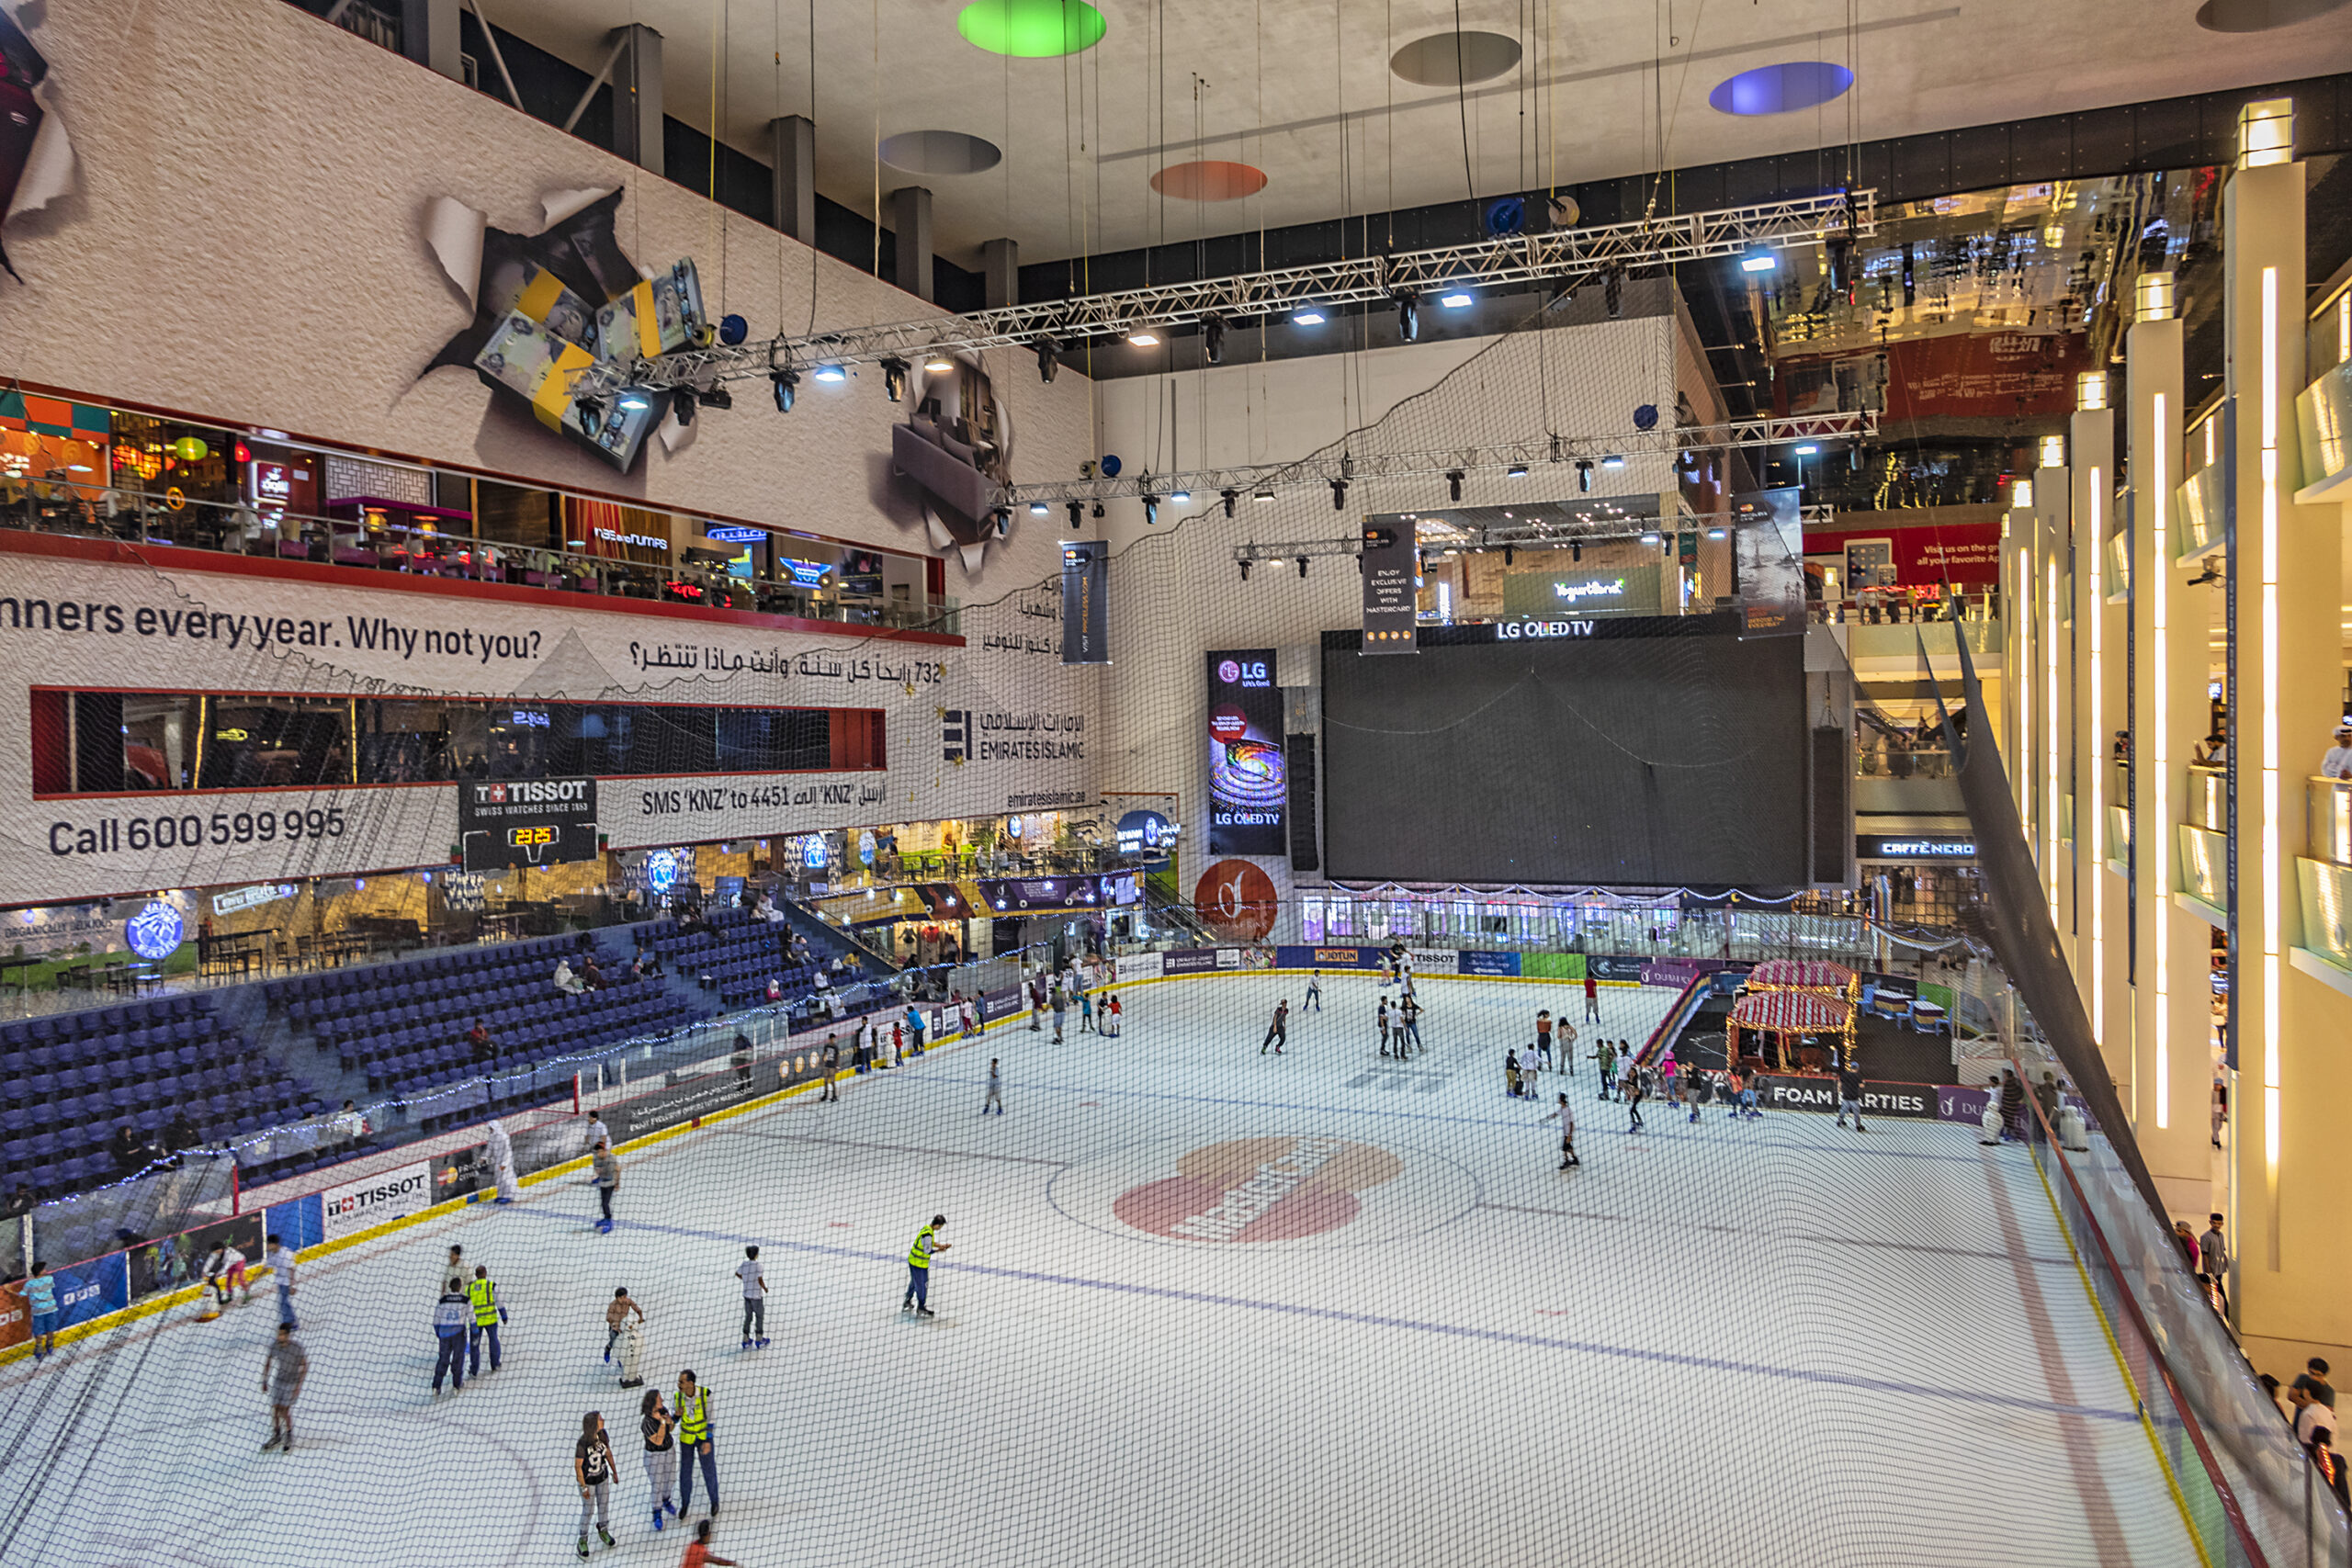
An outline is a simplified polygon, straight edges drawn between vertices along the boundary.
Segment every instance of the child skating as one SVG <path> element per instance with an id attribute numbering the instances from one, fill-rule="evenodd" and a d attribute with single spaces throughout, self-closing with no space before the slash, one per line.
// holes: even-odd
<path id="1" fill-rule="evenodd" d="M 1561 1160 L 1557 1169 L 1565 1170 L 1580 1166 L 1581 1162 L 1574 1148 L 1575 1116 L 1567 1094 L 1562 1092 L 1557 1095 L 1556 1109 L 1545 1116 L 1544 1121 L 1558 1121 L 1561 1130 Z"/>

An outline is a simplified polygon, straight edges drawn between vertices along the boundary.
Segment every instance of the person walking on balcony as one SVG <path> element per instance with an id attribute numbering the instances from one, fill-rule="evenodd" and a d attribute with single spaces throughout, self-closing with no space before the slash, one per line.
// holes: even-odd
<path id="1" fill-rule="evenodd" d="M 2333 780 L 2352 780 L 2352 716 L 2346 716 L 2334 732 L 2332 744 L 2324 754 L 2320 773 L 2323 777 Z"/>

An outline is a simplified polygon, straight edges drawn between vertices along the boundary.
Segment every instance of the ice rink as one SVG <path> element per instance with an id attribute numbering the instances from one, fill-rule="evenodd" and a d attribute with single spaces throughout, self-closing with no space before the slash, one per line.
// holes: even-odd
<path id="1" fill-rule="evenodd" d="M 470 1207 L 307 1267 L 298 1303 L 312 1368 L 291 1455 L 258 1451 L 269 1422 L 257 1385 L 274 1314 L 267 1285 L 218 1323 L 150 1319 L 71 1348 L 61 1365 L 6 1369 L 5 1564 L 230 1567 L 576 1562 L 572 1446 L 583 1410 L 604 1411 L 621 1465 L 608 1563 L 675 1563 L 689 1532 L 651 1532 L 633 1393 L 600 1360 L 604 1305 L 625 1284 L 648 1311 L 648 1387 L 692 1367 L 712 1391 L 722 1508 L 715 1548 L 756 1568 L 788 1565 L 1410 1564 L 2194 1564 L 2196 1556 L 2026 1152 L 1978 1147 L 1973 1127 L 1884 1121 L 1860 1136 L 1815 1113 L 1688 1124 L 1658 1106 L 1636 1136 L 1591 1076 L 1541 1077 L 1541 1105 L 1505 1097 L 1499 1062 L 1542 1006 L 1581 1014 L 1573 985 L 1426 980 L 1426 1055 L 1400 1066 L 1375 1055 L 1371 976 L 1327 978 L 1325 1011 L 1295 1013 L 1284 1055 L 1259 1054 L 1268 1012 L 1304 978 L 1256 975 L 1164 982 L 1129 990 L 1123 1038 L 1028 1032 L 1024 1020 L 845 1087 L 836 1105 L 808 1093 L 626 1156 L 616 1235 L 600 1237 L 582 1176 L 537 1183 L 518 1208 Z M 503 1371 L 433 1400 L 431 1314 L 439 1264 L 452 1240 L 491 1269 L 511 1314 Z M 928 1322 L 899 1314 L 910 1240 L 935 1211 L 949 1216 Z M 736 1348 L 743 1243 L 760 1243 L 771 1290 L 767 1351 Z M 1603 988 L 1601 1033 L 1642 1040 L 1672 999 L 1668 991 Z M 1562 1088 L 1574 1097 L 1584 1168 L 1556 1172 L 1556 1134 L 1537 1120 Z M 1227 1192 L 1261 1167 L 1259 1217 L 1238 1229 Z M 980 1115 L 989 1055 L 1004 1059 L 1006 1115 Z"/>

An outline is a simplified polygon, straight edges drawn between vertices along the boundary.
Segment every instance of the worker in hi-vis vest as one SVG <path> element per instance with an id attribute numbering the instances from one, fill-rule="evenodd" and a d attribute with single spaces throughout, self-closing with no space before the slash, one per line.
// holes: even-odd
<path id="1" fill-rule="evenodd" d="M 481 1373 L 481 1348 L 483 1337 L 488 1336 L 491 1371 L 498 1371 L 503 1361 L 498 1325 L 507 1318 L 504 1307 L 497 1302 L 495 1284 L 489 1277 L 486 1268 L 478 1266 L 467 1288 L 467 1296 L 471 1308 L 472 1325 L 469 1339 L 470 1350 L 469 1376 L 479 1377 Z"/>
<path id="2" fill-rule="evenodd" d="M 710 1515 L 717 1514 L 718 1503 L 712 1431 L 710 1391 L 699 1384 L 691 1369 L 680 1372 L 673 1406 L 677 1418 L 677 1437 L 683 1450 L 681 1457 L 681 1515 L 693 1509 L 695 1468 L 698 1460 L 705 1481 Z"/>
<path id="3" fill-rule="evenodd" d="M 950 1245 L 937 1240 L 936 1232 L 946 1223 L 944 1214 L 935 1216 L 921 1231 L 911 1246 L 908 1258 L 910 1279 L 906 1298 L 902 1303 L 901 1312 L 912 1309 L 922 1317 L 935 1316 L 926 1303 L 932 1259 L 934 1254 L 947 1249 Z"/>

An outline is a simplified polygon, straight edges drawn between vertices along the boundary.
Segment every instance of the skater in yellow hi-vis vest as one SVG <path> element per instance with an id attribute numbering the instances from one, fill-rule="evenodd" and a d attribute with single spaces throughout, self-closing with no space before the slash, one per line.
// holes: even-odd
<path id="1" fill-rule="evenodd" d="M 949 1244 L 935 1240 L 936 1233 L 946 1222 L 943 1214 L 934 1216 L 931 1223 L 922 1228 L 911 1246 L 908 1258 L 910 1280 L 906 1297 L 902 1303 L 901 1312 L 912 1309 L 922 1317 L 935 1316 L 926 1303 L 932 1260 L 934 1253 L 948 1249 Z"/>

